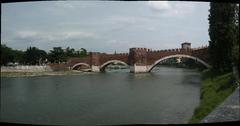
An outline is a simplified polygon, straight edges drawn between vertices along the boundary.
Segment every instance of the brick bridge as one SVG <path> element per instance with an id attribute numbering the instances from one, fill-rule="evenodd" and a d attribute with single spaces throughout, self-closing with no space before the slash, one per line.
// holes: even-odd
<path id="1" fill-rule="evenodd" d="M 91 69 L 91 71 L 97 72 L 104 71 L 105 67 L 110 64 L 115 63 L 119 63 L 124 64 L 130 66 L 130 72 L 135 72 L 133 73 L 142 72 L 149 72 L 160 62 L 166 59 L 170 58 L 179 57 L 179 58 L 183 57 L 192 59 L 197 61 L 204 65 L 206 68 L 211 67 L 208 63 L 208 57 L 209 59 L 208 52 L 208 47 L 195 48 L 191 48 L 191 43 L 190 43 L 184 42 L 186 43 L 182 43 L 182 47 L 180 48 L 175 49 L 161 50 L 153 51 L 149 49 L 145 48 L 130 48 L 129 50 L 129 54 L 127 53 L 114 54 L 110 54 L 95 52 L 91 52 L 88 56 L 81 58 L 71 58 L 68 60 L 66 65 L 70 70 L 82 68 L 87 68 Z"/>

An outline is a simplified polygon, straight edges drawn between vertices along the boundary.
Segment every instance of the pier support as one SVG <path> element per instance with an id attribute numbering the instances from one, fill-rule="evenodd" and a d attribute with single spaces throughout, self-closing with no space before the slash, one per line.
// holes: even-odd
<path id="1" fill-rule="evenodd" d="M 93 72 L 100 72 L 100 70 L 99 66 L 92 65 L 91 68 Z"/>
<path id="2" fill-rule="evenodd" d="M 148 66 L 144 65 L 140 65 L 142 66 L 134 64 L 133 66 L 130 66 L 130 72 L 133 73 L 141 73 L 148 72 Z"/>

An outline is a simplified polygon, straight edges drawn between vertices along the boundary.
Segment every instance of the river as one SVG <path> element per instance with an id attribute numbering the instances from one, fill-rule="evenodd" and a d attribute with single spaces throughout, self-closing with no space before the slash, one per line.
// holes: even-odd
<path id="1" fill-rule="evenodd" d="M 155 67 L 151 73 L 145 73 L 137 74 L 129 73 L 128 70 L 105 70 L 108 72 L 102 73 L 94 73 L 78 75 L 52 76 L 28 77 L 23 77 L 9 78 L 1 77 L 1 102 L 0 121 L 5 122 L 36 124 L 76 125 L 117 124 L 164 124 L 169 123 L 173 124 L 180 123 L 187 123 L 191 117 L 195 107 L 199 104 L 200 86 L 201 81 L 199 72 L 189 69 L 165 67 Z"/>

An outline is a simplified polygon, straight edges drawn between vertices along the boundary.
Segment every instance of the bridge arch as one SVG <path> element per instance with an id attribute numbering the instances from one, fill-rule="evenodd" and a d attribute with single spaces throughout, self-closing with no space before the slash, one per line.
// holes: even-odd
<path id="1" fill-rule="evenodd" d="M 100 66 L 100 71 L 104 71 L 106 67 L 107 66 L 112 63 L 119 63 L 123 64 L 127 66 L 130 66 L 128 64 L 120 60 L 110 60 L 104 63 Z"/>
<path id="2" fill-rule="evenodd" d="M 161 58 L 158 60 L 154 62 L 154 64 L 149 67 L 148 72 L 150 72 L 158 63 L 162 61 L 170 58 L 183 57 L 192 59 L 197 61 L 204 65 L 205 67 L 210 68 L 210 65 L 204 61 L 200 59 L 197 57 L 192 56 L 183 54 L 175 54 L 177 55 L 172 55 Z"/>
<path id="3" fill-rule="evenodd" d="M 74 68 L 81 65 L 85 66 L 90 67 L 90 65 L 86 63 L 78 63 L 74 65 L 71 67 L 71 70 L 74 70 Z"/>

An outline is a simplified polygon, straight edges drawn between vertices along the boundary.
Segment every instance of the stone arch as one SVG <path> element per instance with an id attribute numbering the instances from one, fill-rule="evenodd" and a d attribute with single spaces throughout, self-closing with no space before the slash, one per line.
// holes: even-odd
<path id="1" fill-rule="evenodd" d="M 82 65 L 89 67 L 90 67 L 90 65 L 86 63 L 78 63 L 74 65 L 71 67 L 71 71 L 72 70 L 76 67 Z"/>
<path id="2" fill-rule="evenodd" d="M 204 61 L 200 59 L 197 57 L 192 56 L 183 54 L 175 54 L 177 55 L 172 55 L 161 58 L 158 60 L 154 62 L 154 64 L 149 67 L 148 72 L 149 72 L 160 62 L 166 59 L 178 57 L 183 57 L 192 59 L 197 61 L 204 65 L 205 67 L 210 68 L 210 65 Z"/>
<path id="3" fill-rule="evenodd" d="M 112 63 L 118 63 L 125 64 L 123 65 L 130 66 L 128 64 L 120 60 L 110 60 L 104 63 L 100 66 L 100 71 L 104 71 L 106 66 L 107 66 Z"/>

